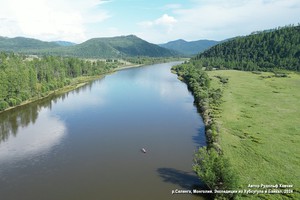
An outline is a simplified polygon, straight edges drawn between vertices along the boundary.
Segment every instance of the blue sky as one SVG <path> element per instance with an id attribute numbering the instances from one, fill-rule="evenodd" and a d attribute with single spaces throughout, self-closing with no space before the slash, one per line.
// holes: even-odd
<path id="1" fill-rule="evenodd" d="M 35 38 L 48 41 L 59 40 L 73 41 L 79 43 L 94 37 L 108 37 L 133 34 L 152 43 L 162 43 L 178 39 L 184 39 L 188 41 L 203 39 L 221 40 L 237 36 L 250 34 L 252 31 L 268 29 L 289 24 L 296 24 L 300 22 L 300 0 L 171 0 L 79 0 L 0 0 L 0 36 L 12 37 L 21 36 Z"/>

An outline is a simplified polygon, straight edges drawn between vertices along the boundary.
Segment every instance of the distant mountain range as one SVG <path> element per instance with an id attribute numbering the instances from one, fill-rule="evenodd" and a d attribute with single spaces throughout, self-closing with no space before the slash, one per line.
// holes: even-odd
<path id="1" fill-rule="evenodd" d="M 158 57 L 163 57 L 176 56 L 180 55 L 175 51 L 166 49 L 154 44 L 148 42 L 137 37 L 138 36 L 131 35 L 127 36 L 123 36 L 102 38 L 94 38 L 82 43 L 69 48 L 69 52 L 75 56 L 86 57 L 97 57 L 98 55 L 102 55 L 105 57 L 141 56 Z"/>
<path id="2" fill-rule="evenodd" d="M 204 40 L 192 41 L 188 42 L 182 39 L 178 39 L 180 40 L 171 41 L 167 43 L 163 44 L 159 44 L 159 46 L 172 50 L 174 50 L 184 55 L 189 56 L 195 55 L 204 51 L 215 45 L 220 43 L 219 41 L 209 40 Z"/>
<path id="3" fill-rule="evenodd" d="M 0 37 L 0 51 L 11 51 L 18 52 L 26 54 L 45 55 L 73 56 L 87 58 L 108 58 L 131 57 L 138 56 L 161 57 L 166 57 L 179 56 L 179 53 L 173 50 L 167 49 L 154 44 L 148 42 L 137 37 L 138 36 L 130 35 L 128 36 L 124 36 L 101 38 L 94 38 L 80 44 L 76 44 L 69 42 L 62 41 L 50 42 L 46 42 L 35 39 L 21 37 L 11 38 L 4 37 Z"/>
<path id="4" fill-rule="evenodd" d="M 76 43 L 65 41 L 52 41 L 55 43 L 61 46 L 72 46 L 76 45 Z"/>
<path id="5" fill-rule="evenodd" d="M 35 39 L 28 38 L 22 37 L 17 37 L 13 38 L 3 37 L 0 36 L 0 51 L 15 51 L 17 52 L 29 50 L 34 50 L 32 49 L 38 50 L 48 48 L 53 48 L 60 47 L 60 45 L 54 42 L 46 42 Z"/>

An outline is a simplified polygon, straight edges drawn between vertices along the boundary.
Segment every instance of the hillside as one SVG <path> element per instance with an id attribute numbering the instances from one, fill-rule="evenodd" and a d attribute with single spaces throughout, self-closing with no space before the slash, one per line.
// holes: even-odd
<path id="1" fill-rule="evenodd" d="M 198 64 L 218 68 L 236 69 L 252 71 L 253 70 L 261 70 L 270 71 L 276 68 L 281 69 L 300 71 L 300 25 L 296 26 L 288 26 L 281 28 L 258 32 L 256 32 L 248 36 L 234 38 L 228 41 L 217 45 L 198 55 L 193 59 L 199 61 Z"/>
<path id="2" fill-rule="evenodd" d="M 65 41 L 52 41 L 55 43 L 61 46 L 71 46 L 76 45 L 76 43 Z"/>
<path id="3" fill-rule="evenodd" d="M 0 50 L 5 51 L 10 51 L 21 52 L 27 54 L 49 55 L 66 56 L 73 56 L 85 58 L 108 58 L 131 57 L 141 56 L 154 57 L 167 57 L 178 56 L 179 54 L 173 50 L 169 50 L 141 39 L 133 35 L 125 36 L 102 38 L 94 38 L 80 44 L 74 45 L 70 45 L 65 43 L 49 42 L 43 42 L 38 40 L 25 38 L 0 38 Z"/>
<path id="4" fill-rule="evenodd" d="M 140 56 L 159 57 L 163 57 L 176 56 L 179 54 L 174 51 L 171 51 L 167 49 L 160 47 L 159 46 L 145 41 L 133 35 L 125 36 L 103 38 L 97 38 L 91 39 L 85 42 L 68 49 L 70 53 L 80 57 L 93 57 L 91 58 L 100 57 L 125 57 Z"/>
<path id="5" fill-rule="evenodd" d="M 177 51 L 183 54 L 183 55 L 190 56 L 195 55 L 202 52 L 219 43 L 218 41 L 210 40 L 204 40 L 192 41 L 188 42 L 184 40 L 180 39 L 179 40 L 173 41 L 168 42 L 168 43 L 158 45 L 160 46 L 168 49 Z"/>
<path id="6" fill-rule="evenodd" d="M 46 42 L 35 39 L 28 38 L 22 37 L 9 38 L 0 36 L 0 51 L 18 51 L 35 50 L 51 48 L 59 47 L 60 45 L 53 42 Z"/>

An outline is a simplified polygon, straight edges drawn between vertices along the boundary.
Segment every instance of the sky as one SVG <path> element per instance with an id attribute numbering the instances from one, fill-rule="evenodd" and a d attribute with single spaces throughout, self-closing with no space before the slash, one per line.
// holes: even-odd
<path id="1" fill-rule="evenodd" d="M 254 31 L 270 29 L 291 24 L 296 24 L 300 23 L 300 0 L 0 0 L 0 36 L 11 37 L 15 37 L 19 36 L 39 39 L 46 41 L 55 41 L 60 40 L 80 43 L 92 38 L 101 37 L 109 37 L 132 34 L 150 42 L 158 44 L 174 40 L 181 39 L 188 41 L 193 41 L 203 39 L 218 40 L 218 41 L 237 36 L 247 35 Z"/>

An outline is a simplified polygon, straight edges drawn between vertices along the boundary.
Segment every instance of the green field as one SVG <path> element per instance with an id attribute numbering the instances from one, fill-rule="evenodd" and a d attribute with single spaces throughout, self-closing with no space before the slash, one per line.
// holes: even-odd
<path id="1" fill-rule="evenodd" d="M 215 78 L 216 75 L 224 76 L 229 78 L 229 82 L 223 87 L 223 102 L 220 107 L 221 111 L 216 120 L 219 125 L 220 131 L 220 143 L 226 157 L 228 157 L 235 171 L 239 177 L 239 184 L 241 189 L 257 189 L 255 188 L 248 188 L 248 184 L 256 185 L 265 184 L 285 184 L 292 185 L 293 194 L 275 195 L 277 194 L 257 195 L 247 195 L 241 196 L 253 199 L 290 199 L 288 198 L 300 199 L 299 189 L 300 187 L 300 75 L 292 72 L 289 73 L 289 77 L 283 78 L 262 78 L 274 74 L 268 73 L 256 74 L 248 72 L 229 70 L 209 71 L 208 73 L 212 80 L 212 87 L 220 87 L 219 79 Z"/>

